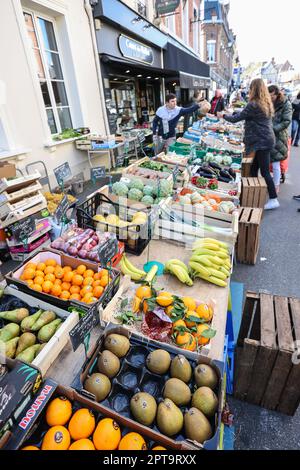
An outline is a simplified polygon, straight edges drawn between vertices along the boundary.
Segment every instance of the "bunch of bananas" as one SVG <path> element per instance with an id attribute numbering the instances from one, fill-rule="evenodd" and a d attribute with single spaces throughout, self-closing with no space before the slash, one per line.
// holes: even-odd
<path id="1" fill-rule="evenodd" d="M 135 267 L 128 259 L 125 254 L 124 254 L 120 262 L 120 266 L 122 274 L 125 275 L 129 275 L 132 281 L 140 281 L 144 279 L 146 275 L 146 272 Z"/>
<path id="2" fill-rule="evenodd" d="M 189 265 L 193 272 L 194 277 L 202 279 L 221 287 L 227 287 L 227 279 L 229 278 L 231 269 L 231 263 L 229 253 L 228 245 L 215 239 L 205 238 L 206 239 L 197 240 L 193 246 L 193 256 L 190 258 Z"/>
<path id="3" fill-rule="evenodd" d="M 165 265 L 165 272 L 166 272 L 170 273 L 177 277 L 179 281 L 189 286 L 193 286 L 193 281 L 190 277 L 188 268 L 182 261 L 175 259 L 170 259 Z"/>

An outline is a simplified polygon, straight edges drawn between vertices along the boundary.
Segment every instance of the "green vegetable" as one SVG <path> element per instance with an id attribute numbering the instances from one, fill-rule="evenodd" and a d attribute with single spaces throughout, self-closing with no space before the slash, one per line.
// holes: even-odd
<path id="1" fill-rule="evenodd" d="M 131 188 L 128 194 L 128 198 L 137 201 L 141 201 L 142 197 L 143 199 L 143 194 L 141 190 L 135 188 Z"/>
<path id="2" fill-rule="evenodd" d="M 141 201 L 141 202 L 145 204 L 150 205 L 154 204 L 154 200 L 151 196 L 147 195 L 143 197 Z"/>
<path id="3" fill-rule="evenodd" d="M 78 137 L 82 135 L 82 134 L 79 133 L 72 129 L 64 129 L 63 131 L 52 139 L 59 141 L 72 138 Z"/>
<path id="4" fill-rule="evenodd" d="M 160 192 L 159 196 L 162 197 L 167 197 L 171 195 L 173 190 L 172 185 L 172 183 L 166 180 L 162 180 L 160 183 Z"/>
<path id="5" fill-rule="evenodd" d="M 129 190 L 126 184 L 122 182 L 117 182 L 113 184 L 112 189 L 113 193 L 119 196 L 121 196 L 126 197 L 128 193 Z"/>
<path id="6" fill-rule="evenodd" d="M 148 185 L 146 185 L 143 190 L 144 197 L 145 196 L 152 196 L 154 193 L 154 188 L 152 186 Z"/>
<path id="7" fill-rule="evenodd" d="M 136 189 L 142 192 L 144 188 L 144 184 L 141 180 L 137 179 L 136 180 L 132 180 L 130 183 L 129 188 L 130 186 L 130 190 L 132 189 Z"/>

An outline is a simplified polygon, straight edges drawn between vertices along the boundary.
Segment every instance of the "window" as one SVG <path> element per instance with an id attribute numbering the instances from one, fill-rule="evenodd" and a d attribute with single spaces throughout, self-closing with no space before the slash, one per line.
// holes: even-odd
<path id="1" fill-rule="evenodd" d="M 72 122 L 63 73 L 53 23 L 33 14 L 24 12 L 25 22 L 29 39 L 32 47 L 35 60 L 36 72 L 38 77 L 43 98 L 49 126 L 52 135 L 59 133 L 68 128 L 72 128 Z"/>
<path id="2" fill-rule="evenodd" d="M 138 0 L 136 1 L 137 5 L 137 12 L 142 16 L 146 18 L 147 18 L 147 11 L 146 0 Z"/>
<path id="3" fill-rule="evenodd" d="M 215 59 L 216 45 L 216 41 L 214 40 L 211 40 L 207 41 L 207 62 L 209 63 L 213 63 L 216 61 Z"/>
<path id="4" fill-rule="evenodd" d="M 185 43 L 185 44 L 189 45 L 189 3 L 187 0 L 186 2 L 183 6 L 183 13 L 182 17 L 183 25 L 182 23 L 183 35 L 183 39 Z"/>
<path id="5" fill-rule="evenodd" d="M 175 16 L 176 15 L 169 15 L 171 16 L 166 16 L 165 20 L 166 24 L 166 26 L 171 33 L 176 34 Z"/>

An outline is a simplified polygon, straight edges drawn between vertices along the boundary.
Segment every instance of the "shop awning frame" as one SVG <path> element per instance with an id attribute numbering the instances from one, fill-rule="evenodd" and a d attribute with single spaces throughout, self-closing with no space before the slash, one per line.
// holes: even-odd
<path id="1" fill-rule="evenodd" d="M 103 64 L 111 64 L 116 67 L 122 68 L 125 67 L 127 68 L 131 66 L 136 70 L 141 72 L 145 74 L 145 71 L 148 75 L 150 74 L 158 76 L 162 78 L 165 77 L 173 77 L 179 74 L 176 70 L 171 70 L 154 67 L 137 62 L 129 60 L 131 59 L 119 58 L 106 54 L 100 54 L 100 58 Z"/>

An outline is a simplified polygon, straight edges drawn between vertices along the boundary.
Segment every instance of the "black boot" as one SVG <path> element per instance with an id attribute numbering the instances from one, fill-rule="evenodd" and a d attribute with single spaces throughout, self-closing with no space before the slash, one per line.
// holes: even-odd
<path id="1" fill-rule="evenodd" d="M 281 178 L 280 183 L 283 183 L 281 184 L 285 183 L 286 178 L 285 173 L 281 173 Z"/>

